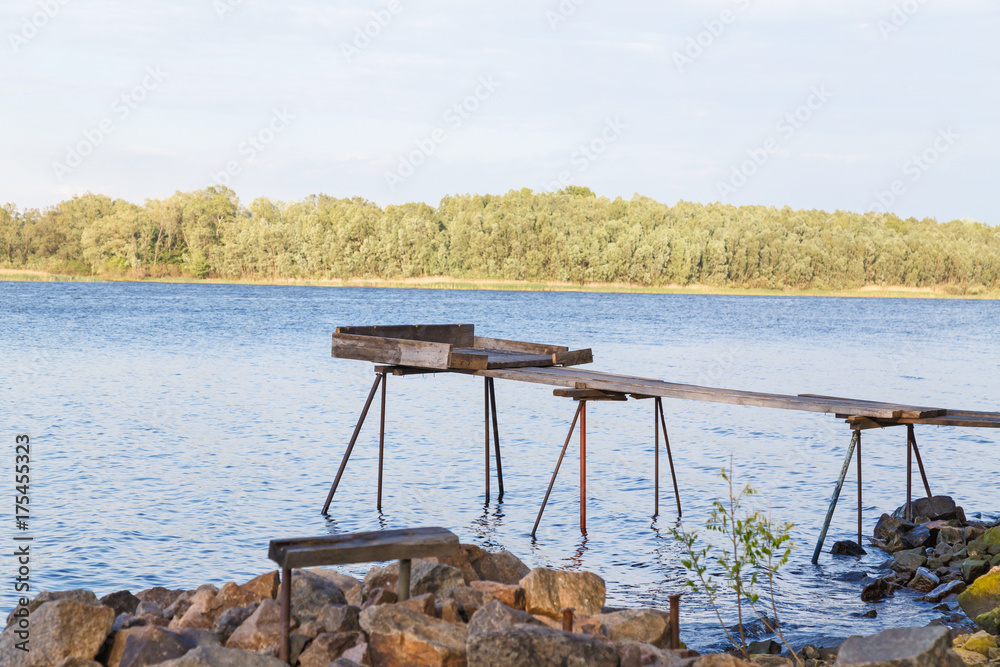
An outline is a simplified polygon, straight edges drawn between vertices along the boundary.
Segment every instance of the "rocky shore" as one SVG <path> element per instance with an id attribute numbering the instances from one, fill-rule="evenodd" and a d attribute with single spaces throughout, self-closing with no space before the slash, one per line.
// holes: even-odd
<path id="1" fill-rule="evenodd" d="M 546 665 L 616 667 L 737 667 L 793 665 L 791 656 L 773 655 L 781 646 L 769 641 L 755 643 L 750 663 L 728 654 L 699 655 L 688 649 L 669 650 L 670 615 L 650 608 L 612 609 L 605 606 L 605 583 L 596 573 L 530 569 L 511 552 L 488 553 L 472 545 L 463 545 L 458 557 L 413 561 L 410 600 L 396 599 L 397 563 L 373 566 L 361 581 L 328 568 L 295 570 L 292 579 L 292 665 L 303 667 L 401 667 L 406 666 L 533 667 Z M 275 570 L 241 584 L 203 585 L 193 590 L 170 590 L 159 587 L 136 592 L 120 591 L 100 598 L 86 590 L 41 593 L 11 614 L 0 638 L 0 667 L 282 667 L 277 657 L 280 633 L 279 576 Z M 960 639 L 957 647 L 947 626 L 893 629 L 868 637 L 851 637 L 837 651 L 804 646 L 794 658 L 806 666 L 841 665 L 948 667 L 1000 661 L 996 652 L 995 621 L 1000 609 L 1000 569 L 966 564 L 1000 544 L 1000 529 L 971 527 L 963 520 L 926 517 L 927 521 L 906 522 L 891 516 L 880 521 L 876 539 L 894 551 L 892 573 L 873 582 L 888 595 L 895 587 L 918 585 L 947 601 L 960 585 L 967 586 L 955 599 L 962 609 L 984 627 Z M 923 543 L 912 546 L 926 532 Z"/>

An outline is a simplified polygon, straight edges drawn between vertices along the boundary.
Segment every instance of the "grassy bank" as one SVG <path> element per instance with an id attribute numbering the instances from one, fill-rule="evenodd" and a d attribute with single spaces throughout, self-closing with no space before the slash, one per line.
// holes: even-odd
<path id="1" fill-rule="evenodd" d="M 289 279 L 245 280 L 179 278 L 140 278 L 116 276 L 88 276 L 55 274 L 38 271 L 0 269 L 0 281 L 101 282 L 152 282 L 198 284 L 295 285 L 299 286 L 477 290 L 498 291 L 549 291 L 572 292 L 729 295 L 894 298 L 965 299 L 1000 300 L 1000 292 L 986 292 L 975 294 L 962 294 L 946 286 L 931 288 L 916 288 L 900 286 L 867 286 L 859 289 L 837 290 L 807 289 L 803 290 L 747 289 L 699 285 L 671 285 L 654 287 L 614 283 L 585 283 L 510 281 L 506 280 L 464 280 L 442 277 L 393 280 L 363 279 L 337 280 L 295 280 Z"/>

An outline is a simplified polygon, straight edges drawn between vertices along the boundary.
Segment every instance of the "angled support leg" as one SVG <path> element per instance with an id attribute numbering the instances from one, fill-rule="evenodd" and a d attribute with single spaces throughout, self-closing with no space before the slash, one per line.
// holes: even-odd
<path id="1" fill-rule="evenodd" d="M 493 435 L 498 481 L 498 502 L 502 501 L 504 493 L 499 435 L 498 422 L 495 394 L 495 386 L 493 378 L 486 378 L 489 385 L 490 401 L 490 406 L 492 414 Z"/>
<path id="2" fill-rule="evenodd" d="M 332 485 L 322 511 L 323 515 L 327 513 L 330 505 L 343 474 L 348 460 L 351 454 L 374 397 L 379 384 L 383 379 L 383 374 L 377 374 L 367 399 L 352 436 L 346 452 L 341 462 L 338 472 Z"/>
<path id="3" fill-rule="evenodd" d="M 672 455 L 668 437 L 661 397 L 657 397 L 656 400 L 659 410 L 660 422 L 662 426 L 664 435 L 664 441 L 671 473 L 673 485 L 678 512 L 678 518 L 682 517 L 681 503 L 674 465 L 672 459 Z"/>
<path id="4" fill-rule="evenodd" d="M 932 497 L 927 478 L 915 437 L 914 428 L 912 424 L 908 424 L 908 437 L 911 441 L 913 450 L 918 466 L 927 497 Z"/>
<path id="5" fill-rule="evenodd" d="M 833 493 L 828 511 L 812 558 L 812 563 L 816 565 L 823 546 L 845 478 L 855 451 L 856 446 L 860 441 L 860 430 L 855 430 L 852 436 L 852 439 L 846 454 L 840 475 Z"/>
<path id="6" fill-rule="evenodd" d="M 387 373 L 381 373 L 381 399 L 380 422 L 378 474 L 377 505 L 377 510 L 381 513 L 382 505 L 383 475 L 384 451 L 385 419 L 386 411 L 386 397 Z"/>
<path id="7" fill-rule="evenodd" d="M 490 395 L 489 378 L 485 378 L 484 385 L 485 431 L 485 504 L 489 505 L 490 499 L 490 409 Z"/>
<path id="8" fill-rule="evenodd" d="M 913 425 L 907 425 L 906 468 L 906 499 L 904 516 L 907 521 L 912 521 L 912 509 L 911 505 L 912 491 L 912 470 L 913 436 Z"/>
<path id="9" fill-rule="evenodd" d="M 581 412 L 582 402 L 578 406 L 565 441 L 558 459 L 544 498 L 530 536 L 534 538 L 549 497 L 568 446 L 576 427 L 576 424 Z"/>

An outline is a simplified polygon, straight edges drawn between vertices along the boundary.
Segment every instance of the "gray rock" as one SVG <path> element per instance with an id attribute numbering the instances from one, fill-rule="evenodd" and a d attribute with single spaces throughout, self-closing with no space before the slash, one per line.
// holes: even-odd
<path id="1" fill-rule="evenodd" d="M 781 653 L 782 649 L 781 644 L 774 640 L 766 639 L 768 640 L 753 641 L 748 644 L 748 652 L 752 655 L 777 655 Z"/>
<path id="2" fill-rule="evenodd" d="M 136 616 L 149 615 L 164 616 L 164 610 L 157 603 L 140 601 L 137 605 L 133 613 Z"/>
<path id="3" fill-rule="evenodd" d="M 674 655 L 652 645 L 631 640 L 611 642 L 618 654 L 620 667 L 668 667 L 676 664 L 677 659 Z"/>
<path id="4" fill-rule="evenodd" d="M 488 594 L 474 588 L 467 586 L 455 586 L 444 590 L 440 595 L 440 600 L 454 599 L 457 604 L 460 617 L 466 622 L 485 604 L 494 598 Z"/>
<path id="5" fill-rule="evenodd" d="M 964 667 L 964 663 L 951 648 L 950 632 L 947 628 L 940 626 L 930 626 L 923 628 L 900 628 L 890 629 L 868 637 L 854 636 L 850 637 L 841 645 L 835 665 L 839 666 L 892 667 Z"/>
<path id="6" fill-rule="evenodd" d="M 173 605 L 184 593 L 190 593 L 189 591 L 181 590 L 173 590 L 158 586 L 141 591 L 135 594 L 138 599 L 143 602 L 151 602 L 156 604 L 164 611 Z"/>
<path id="7" fill-rule="evenodd" d="M 364 642 L 366 636 L 360 632 L 344 632 L 342 633 L 323 633 L 317 636 L 299 656 L 299 667 L 325 667 L 342 656 L 344 652 Z"/>
<path id="8" fill-rule="evenodd" d="M 507 550 L 492 553 L 476 548 L 467 548 L 470 564 L 477 574 L 479 579 L 497 582 L 509 585 L 515 585 L 531 571 L 515 554 Z"/>
<path id="9" fill-rule="evenodd" d="M 226 647 L 228 648 L 258 651 L 268 648 L 279 643 L 282 626 L 280 616 L 280 604 L 274 600 L 264 600 L 247 620 L 242 623 L 232 634 L 226 642 Z"/>
<path id="10" fill-rule="evenodd" d="M 414 656 L 420 656 L 418 664 L 433 665 L 461 664 L 465 656 L 467 634 L 465 628 L 398 605 L 380 605 L 364 610 L 360 616 L 360 624 L 368 636 L 368 649 L 374 664 L 395 667 L 415 664 Z"/>
<path id="11" fill-rule="evenodd" d="M 100 604 L 110 607 L 115 611 L 116 616 L 123 613 L 135 614 L 137 607 L 141 600 L 126 590 L 123 590 L 106 595 L 99 600 Z"/>
<path id="12" fill-rule="evenodd" d="M 99 661 L 72 656 L 64 659 L 58 663 L 55 667 L 103 667 Z"/>
<path id="13" fill-rule="evenodd" d="M 486 603 L 473 615 L 468 624 L 467 631 L 469 636 L 503 631 L 513 626 L 525 624 L 529 625 L 544 626 L 544 624 L 529 613 L 513 609 L 495 600 Z"/>
<path id="14" fill-rule="evenodd" d="M 331 605 L 324 608 L 317 619 L 326 632 L 331 633 L 361 631 L 359 620 L 360 608 L 352 605 Z"/>
<path id="15" fill-rule="evenodd" d="M 880 578 L 875 580 L 863 588 L 861 595 L 861 599 L 866 602 L 874 602 L 881 601 L 892 592 L 892 585 L 886 578 Z"/>
<path id="16" fill-rule="evenodd" d="M 160 663 L 157 667 L 288 667 L 287 664 L 273 657 L 248 651 L 225 648 L 218 646 L 196 648 L 179 658 Z"/>
<path id="17" fill-rule="evenodd" d="M 341 657 L 331 663 L 328 667 L 365 667 L 359 663 L 353 661 L 343 657 Z"/>
<path id="18" fill-rule="evenodd" d="M 34 598 L 30 600 L 27 607 L 29 614 L 33 612 L 44 604 L 52 601 L 66 599 L 75 600 L 88 605 L 96 605 L 100 604 L 95 594 L 91 591 L 83 589 L 75 589 L 64 591 L 43 591 Z M 7 616 L 5 627 L 10 624 L 13 617 L 13 611 Z"/>
<path id="19" fill-rule="evenodd" d="M 939 530 L 938 537 L 939 543 L 944 543 L 950 545 L 962 544 L 964 540 L 964 535 L 963 530 L 959 527 L 948 526 Z"/>
<path id="20" fill-rule="evenodd" d="M 897 572 L 904 572 L 913 573 L 920 567 L 924 566 L 927 560 L 926 556 L 916 552 L 920 550 L 913 550 L 911 551 L 900 551 L 894 554 L 891 569 Z"/>
<path id="21" fill-rule="evenodd" d="M 919 498 L 911 500 L 912 517 L 926 517 L 930 520 L 945 520 L 958 518 L 958 509 L 953 499 L 948 496 L 932 496 Z M 892 513 L 893 517 L 904 518 L 906 508 L 905 504 L 898 508 Z"/>
<path id="22" fill-rule="evenodd" d="M 205 646 L 218 646 L 222 645 L 219 635 L 211 631 L 194 628 L 181 628 L 173 631 L 189 650 Z"/>
<path id="23" fill-rule="evenodd" d="M 526 625 L 521 625 L 497 632 L 470 636 L 468 644 L 468 667 L 538 667 L 542 665 L 558 665 L 568 667 L 619 667 L 619 657 L 616 649 L 590 636 L 565 632 L 551 628 Z"/>
<path id="24" fill-rule="evenodd" d="M 989 562 L 981 560 L 969 559 L 963 562 L 961 566 L 961 574 L 963 579 L 966 583 L 971 584 L 989 571 L 990 567 Z"/>
<path id="25" fill-rule="evenodd" d="M 941 584 L 917 600 L 921 601 L 932 602 L 936 603 L 940 602 L 947 597 L 954 594 L 957 595 L 965 590 L 966 584 L 962 581 L 956 580 Z"/>
<path id="26" fill-rule="evenodd" d="M 341 605 L 346 604 L 346 599 L 342 590 L 329 578 L 315 574 L 308 570 L 295 570 L 292 577 L 292 615 L 301 623 L 311 620 L 316 620 L 324 607 L 331 605 Z"/>
<path id="27" fill-rule="evenodd" d="M 118 663 L 113 665 L 109 660 L 109 667 L 145 667 L 183 656 L 189 649 L 181 639 L 175 634 L 157 626 L 146 626 L 132 629 L 125 640 Z"/>
<path id="28" fill-rule="evenodd" d="M 94 595 L 94 604 L 85 603 L 71 597 L 46 602 L 30 614 L 30 650 L 26 652 L 14 647 L 23 639 L 16 634 L 23 631 L 18 620 L 8 626 L 0 636 L 0 654 L 3 658 L 3 667 L 50 667 L 71 656 L 93 660 L 103 644 L 113 624 L 115 616 L 113 609 L 98 604 Z"/>
<path id="29" fill-rule="evenodd" d="M 920 567 L 916 571 L 915 575 L 908 585 L 909 588 L 924 593 L 928 593 L 940 585 L 940 580 L 936 575 L 924 567 Z"/>
<path id="30" fill-rule="evenodd" d="M 859 545 L 854 541 L 846 540 L 844 541 L 839 541 L 834 543 L 830 553 L 833 555 L 848 556 L 859 557 L 867 554 L 867 552 Z"/>
<path id="31" fill-rule="evenodd" d="M 905 548 L 910 549 L 926 546 L 931 539 L 931 533 L 929 529 L 922 525 L 918 525 L 900 537 Z"/>
<path id="32" fill-rule="evenodd" d="M 448 588 L 465 585 L 465 580 L 460 569 L 455 567 L 422 559 L 413 559 L 411 565 L 410 596 L 417 596 L 426 593 L 437 593 Z M 373 589 L 378 588 L 395 591 L 398 578 L 398 562 L 393 562 L 385 565 L 372 568 L 365 576 L 361 589 L 362 599 L 367 599 Z"/>
<path id="33" fill-rule="evenodd" d="M 254 603 L 250 605 L 242 607 L 231 607 L 222 612 L 216 619 L 211 631 L 220 637 L 222 643 L 224 644 L 235 631 L 241 625 L 255 612 L 260 603 Z"/>
<path id="34" fill-rule="evenodd" d="M 630 640 L 654 646 L 658 648 L 664 648 L 669 644 L 670 632 L 669 614 L 655 609 L 647 608 L 614 611 L 594 616 L 593 620 L 599 622 L 604 628 L 605 635 L 611 640 L 616 642 Z"/>

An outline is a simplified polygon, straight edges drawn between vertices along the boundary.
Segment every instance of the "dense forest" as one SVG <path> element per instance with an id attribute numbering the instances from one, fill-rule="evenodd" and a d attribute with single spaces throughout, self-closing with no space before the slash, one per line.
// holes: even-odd
<path id="1" fill-rule="evenodd" d="M 373 278 L 386 280 L 437 275 L 468 279 L 629 283 L 644 286 L 701 284 L 728 287 L 844 289 L 865 286 L 948 287 L 952 292 L 976 292 L 1000 290 L 1000 228 L 965 220 L 942 223 L 884 215 L 679 202 L 672 207 L 635 194 L 631 199 L 596 197 L 588 188 L 573 186 L 556 193 L 537 193 L 525 188 L 502 195 L 463 195 L 444 198 L 436 208 L 420 203 L 382 207 L 360 198 L 340 199 L 318 194 L 293 203 L 259 198 L 245 207 L 230 189 L 215 187 L 135 204 L 98 195 L 79 196 L 41 211 L 8 205 L 0 209 L 0 268 L 31 269 L 62 274 L 144 277 L 186 276 L 260 280 L 295 278 L 322 279 Z"/>

